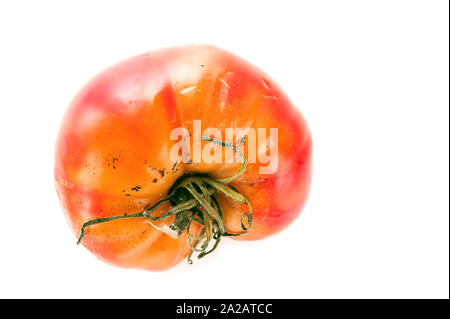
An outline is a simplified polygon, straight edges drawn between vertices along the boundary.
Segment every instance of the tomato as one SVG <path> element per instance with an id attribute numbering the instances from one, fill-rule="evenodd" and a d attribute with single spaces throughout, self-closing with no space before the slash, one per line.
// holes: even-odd
<path id="1" fill-rule="evenodd" d="M 221 235 L 240 240 L 261 239 L 280 231 L 292 223 L 302 210 L 310 190 L 312 145 L 310 131 L 303 117 L 281 89 L 263 72 L 239 57 L 213 46 L 198 45 L 168 48 L 132 57 L 105 70 L 88 82 L 73 99 L 64 117 L 57 140 L 54 176 L 58 196 L 71 229 L 80 240 L 83 245 L 100 259 L 118 266 L 140 268 L 155 271 L 172 267 L 190 255 L 193 248 L 203 256 L 208 251 L 195 247 L 194 242 L 210 241 L 216 246 Z M 195 158 L 195 146 L 209 154 L 223 151 L 218 161 Z M 225 140 L 227 128 L 243 130 L 244 136 L 227 144 Z M 170 152 L 181 139 L 189 139 L 186 152 L 178 149 L 176 162 Z M 204 130 L 200 137 L 193 127 L 199 123 L 203 129 L 215 128 L 216 135 L 207 137 Z M 277 153 L 273 163 L 261 160 L 259 155 L 266 155 L 273 150 Z M 176 128 L 184 128 L 189 134 L 175 139 L 171 136 Z M 235 159 L 231 163 L 223 160 L 228 149 Z M 246 133 L 251 130 L 259 135 L 253 141 Z M 276 129 L 276 144 L 271 141 L 271 129 Z M 257 144 L 256 156 L 249 146 Z M 203 150 L 210 144 L 217 145 L 207 151 Z M 245 160 L 238 161 L 240 149 Z M 157 219 L 169 211 L 169 217 Z M 199 195 L 203 201 L 198 201 L 194 195 Z"/>

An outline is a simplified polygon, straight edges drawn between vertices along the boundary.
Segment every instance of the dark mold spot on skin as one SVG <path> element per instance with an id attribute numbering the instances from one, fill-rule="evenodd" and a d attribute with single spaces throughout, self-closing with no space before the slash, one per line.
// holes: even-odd
<path id="1" fill-rule="evenodd" d="M 117 157 L 113 157 L 112 161 L 112 165 L 113 169 L 116 169 L 117 168 L 115 164 L 119 161 L 119 158 Z M 109 164 L 108 165 L 109 167 Z"/>
<path id="2" fill-rule="evenodd" d="M 131 196 L 131 195 L 127 193 L 127 194 L 124 195 L 126 196 Z"/>
<path id="3" fill-rule="evenodd" d="M 178 162 L 175 162 L 174 165 L 173 165 L 171 170 L 173 171 L 175 168 Z"/>
<path id="4" fill-rule="evenodd" d="M 156 177 L 154 180 L 153 178 L 153 183 L 156 183 L 157 181 Z"/>
<path id="5" fill-rule="evenodd" d="M 158 171 L 162 178 L 164 176 L 165 170 L 166 169 L 160 170 L 154 167 L 150 166 L 148 166 L 151 170 L 156 171 Z"/>
<path id="6" fill-rule="evenodd" d="M 203 63 L 201 66 L 202 67 L 204 67 Z"/>
<path id="7" fill-rule="evenodd" d="M 138 192 L 141 188 L 141 186 L 136 186 L 130 189 L 133 191 L 134 191 Z"/>

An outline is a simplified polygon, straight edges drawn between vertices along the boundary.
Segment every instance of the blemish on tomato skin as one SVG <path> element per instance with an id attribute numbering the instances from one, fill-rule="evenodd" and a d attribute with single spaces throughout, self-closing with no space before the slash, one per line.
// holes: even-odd
<path id="1" fill-rule="evenodd" d="M 179 91 L 180 94 L 184 95 L 193 91 L 198 87 L 195 85 L 191 85 L 189 86 L 188 86 Z"/>
<path id="2" fill-rule="evenodd" d="M 225 87 L 230 88 L 230 86 L 223 78 L 219 78 L 219 80 Z"/>
<path id="3" fill-rule="evenodd" d="M 262 94 L 262 97 L 266 99 L 276 100 L 279 98 L 275 95 L 268 95 Z"/>
<path id="4" fill-rule="evenodd" d="M 229 91 L 230 86 L 229 85 L 224 79 L 220 78 L 219 80 L 222 84 L 219 95 L 219 105 L 221 110 L 223 110 L 226 104 L 227 99 Z"/>
<path id="5" fill-rule="evenodd" d="M 270 87 L 267 81 L 266 80 L 262 78 L 261 81 L 261 82 L 263 86 L 266 90 L 270 90 Z"/>

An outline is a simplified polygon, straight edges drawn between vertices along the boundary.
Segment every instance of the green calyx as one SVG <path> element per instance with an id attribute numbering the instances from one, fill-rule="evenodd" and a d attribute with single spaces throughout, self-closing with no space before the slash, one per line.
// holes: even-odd
<path id="1" fill-rule="evenodd" d="M 106 217 L 90 220 L 82 225 L 77 245 L 81 242 L 85 234 L 85 229 L 89 226 L 119 219 L 130 218 L 144 218 L 157 229 L 176 239 L 186 230 L 187 234 L 187 243 L 191 250 L 187 260 L 191 265 L 193 252 L 198 252 L 198 258 L 202 258 L 216 249 L 222 236 L 238 236 L 247 233 L 252 223 L 252 208 L 247 199 L 232 186 L 226 185 L 244 173 L 246 168 L 246 161 L 243 155 L 236 146 L 225 142 L 207 137 L 202 137 L 202 140 L 214 143 L 234 150 L 243 162 L 237 173 L 229 178 L 214 180 L 206 176 L 201 175 L 183 176 L 169 191 L 167 197 L 154 204 L 146 206 L 142 212 L 128 215 Z M 242 232 L 236 233 L 227 233 L 224 223 L 222 211 L 216 195 L 217 191 L 236 201 L 248 205 L 250 212 L 241 214 L 241 224 Z M 168 211 L 158 216 L 153 216 L 154 211 L 165 202 L 169 202 L 173 205 Z M 175 215 L 173 223 L 169 225 L 164 225 L 161 229 L 150 222 L 168 218 Z M 195 235 L 191 233 L 192 222 L 200 225 L 199 233 Z M 243 222 L 247 218 L 247 227 Z"/>

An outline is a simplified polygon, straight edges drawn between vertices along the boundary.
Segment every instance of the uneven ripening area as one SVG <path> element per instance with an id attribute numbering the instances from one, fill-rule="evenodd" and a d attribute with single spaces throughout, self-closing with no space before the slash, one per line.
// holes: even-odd
<path id="1" fill-rule="evenodd" d="M 278 86 L 263 72 L 246 61 L 226 51 L 210 46 L 201 45 L 169 48 L 135 56 L 106 69 L 87 83 L 74 98 L 63 119 L 56 146 L 55 177 L 57 193 L 72 231 L 82 244 L 100 259 L 121 267 L 131 267 L 157 271 L 170 268 L 187 258 L 190 263 L 194 254 L 201 258 L 214 250 L 223 237 L 244 240 L 261 239 L 283 230 L 299 215 L 306 201 L 310 189 L 312 145 L 310 131 L 302 115 Z M 170 137 L 177 128 L 186 129 L 186 148 L 175 161 L 170 151 L 181 141 Z M 221 153 L 214 161 L 195 157 L 195 147 Z M 244 132 L 242 136 L 229 136 L 227 129 Z M 276 154 L 276 161 L 266 162 L 267 154 Z M 276 144 L 271 138 L 271 129 L 276 129 L 277 136 Z M 202 130 L 200 134 L 193 127 L 200 120 Z M 228 162 L 225 155 L 232 153 L 234 161 Z M 260 133 L 263 128 L 269 137 Z M 258 137 L 252 137 L 253 130 Z"/>

